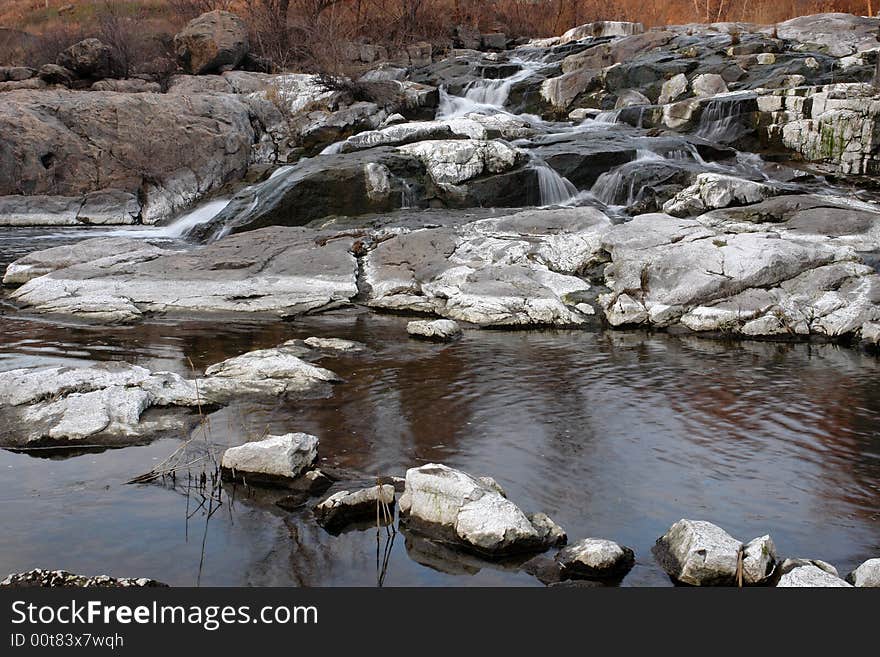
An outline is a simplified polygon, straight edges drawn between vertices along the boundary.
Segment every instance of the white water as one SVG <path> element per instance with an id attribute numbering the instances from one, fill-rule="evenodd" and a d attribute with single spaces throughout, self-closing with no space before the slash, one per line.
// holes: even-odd
<path id="1" fill-rule="evenodd" d="M 557 205 L 565 205 L 578 195 L 578 189 L 568 179 L 562 176 L 543 161 L 534 159 L 530 165 L 536 172 L 538 178 L 541 207 Z"/>
<path id="2" fill-rule="evenodd" d="M 208 222 L 218 215 L 229 204 L 229 199 L 218 199 L 203 204 L 176 219 L 171 223 L 165 226 L 158 226 L 134 228 L 124 228 L 98 233 L 90 233 L 96 236 L 100 235 L 130 237 L 137 237 L 161 239 L 176 239 L 184 237 L 190 230 L 197 226 Z"/>
<path id="3" fill-rule="evenodd" d="M 501 79 L 486 79 L 476 80 L 467 85 L 464 96 L 454 96 L 449 94 L 444 87 L 440 89 L 440 103 L 437 114 L 437 120 L 461 117 L 471 113 L 493 114 L 503 110 L 508 100 L 512 87 L 519 82 L 524 81 L 534 73 L 546 65 L 539 62 L 516 59 L 512 59 L 510 63 L 522 66 L 521 70 L 509 77 Z"/>
<path id="4" fill-rule="evenodd" d="M 633 204 L 638 198 L 642 190 L 635 187 L 640 178 L 632 174 L 639 167 L 639 163 L 651 161 L 662 161 L 667 159 L 649 150 L 639 149 L 635 159 L 614 169 L 601 174 L 592 187 L 592 194 L 605 205 L 617 207 L 625 207 Z"/>

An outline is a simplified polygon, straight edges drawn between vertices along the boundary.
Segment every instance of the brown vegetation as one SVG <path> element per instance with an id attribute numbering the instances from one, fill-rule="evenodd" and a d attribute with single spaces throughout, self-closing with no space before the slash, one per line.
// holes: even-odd
<path id="1" fill-rule="evenodd" d="M 171 36 L 193 17 L 211 9 L 231 10 L 242 16 L 251 26 L 253 50 L 283 66 L 310 64 L 315 68 L 327 68 L 321 60 L 338 61 L 344 58 L 340 50 L 355 42 L 366 42 L 396 48 L 422 40 L 445 46 L 454 25 L 466 25 L 484 32 L 503 32 L 512 37 L 553 36 L 575 25 L 595 20 L 631 20 L 651 26 L 696 22 L 741 21 L 769 24 L 800 15 L 831 11 L 874 14 L 873 0 L 5 0 L 0 7 L 0 25 L 40 35 L 38 46 L 19 47 L 16 56 L 11 55 L 13 37 L 0 31 L 0 60 L 14 59 L 32 64 L 50 61 L 59 50 L 85 36 L 96 36 L 112 45 L 125 61 L 127 70 L 167 55 Z"/>

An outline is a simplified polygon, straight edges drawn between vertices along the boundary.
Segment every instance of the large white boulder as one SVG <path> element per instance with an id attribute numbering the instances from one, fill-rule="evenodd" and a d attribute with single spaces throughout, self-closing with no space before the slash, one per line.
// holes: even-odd
<path id="1" fill-rule="evenodd" d="M 269 436 L 263 439 L 227 449 L 222 456 L 221 467 L 225 477 L 252 483 L 273 484 L 295 479 L 313 464 L 317 454 L 318 438 L 312 435 L 303 433 L 291 433 L 286 435 Z"/>
<path id="2" fill-rule="evenodd" d="M 580 541 L 561 550 L 556 557 L 561 569 L 563 577 L 570 578 L 601 579 L 615 579 L 623 577 L 634 566 L 634 553 L 631 549 L 606 539 L 588 538 Z"/>
<path id="3" fill-rule="evenodd" d="M 464 547 L 487 556 L 495 557 L 543 549 L 559 540 L 558 532 L 546 532 L 546 522 L 537 519 L 538 527 L 512 502 L 505 498 L 496 487 L 465 473 L 440 464 L 430 464 L 407 470 L 405 489 L 399 504 L 400 514 L 406 526 L 433 537 L 458 543 Z"/>
<path id="4" fill-rule="evenodd" d="M 861 587 L 880 588 L 880 558 L 874 558 L 866 561 L 851 572 L 846 578 L 849 583 L 856 587 Z"/>
<path id="5" fill-rule="evenodd" d="M 669 530 L 656 541 L 653 552 L 660 564 L 669 575 L 677 581 L 695 586 L 733 585 L 736 581 L 739 553 L 743 544 L 721 528 L 709 522 L 683 519 L 673 524 Z"/>

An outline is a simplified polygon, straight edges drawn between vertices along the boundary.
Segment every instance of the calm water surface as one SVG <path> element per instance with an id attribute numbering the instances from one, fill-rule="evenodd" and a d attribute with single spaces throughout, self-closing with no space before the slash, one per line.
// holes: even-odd
<path id="1" fill-rule="evenodd" d="M 26 317 L 9 308 L 0 310 L 0 371 L 24 366 L 121 360 L 186 374 L 233 355 L 313 335 L 354 339 L 368 344 L 369 353 L 322 359 L 321 363 L 346 379 L 328 398 L 242 402 L 210 415 L 209 441 L 225 447 L 270 432 L 306 431 L 320 436 L 323 463 L 371 474 L 403 474 L 408 467 L 435 461 L 498 480 L 525 511 L 545 511 L 566 528 L 571 539 L 593 536 L 611 538 L 635 548 L 638 563 L 622 585 L 669 585 L 649 553 L 654 540 L 679 517 L 711 520 L 743 540 L 770 532 L 784 555 L 823 558 L 845 573 L 864 559 L 880 555 L 880 383 L 876 358 L 834 345 L 727 343 L 661 334 L 575 331 L 466 331 L 464 339 L 450 346 L 420 343 L 405 338 L 406 319 L 353 310 L 294 321 L 155 321 L 128 327 L 93 327 Z M 168 456 L 180 443 L 170 438 L 147 445 L 60 458 L 0 452 L 0 573 L 40 567 L 121 576 L 148 576 L 176 585 L 376 585 L 376 530 L 330 535 L 315 524 L 307 507 L 291 513 L 274 506 L 275 494 L 224 490 L 222 507 L 208 518 L 177 485 L 124 485 Z M 384 585 L 541 585 L 527 574 L 473 559 L 456 559 L 399 534 L 391 547 Z"/>

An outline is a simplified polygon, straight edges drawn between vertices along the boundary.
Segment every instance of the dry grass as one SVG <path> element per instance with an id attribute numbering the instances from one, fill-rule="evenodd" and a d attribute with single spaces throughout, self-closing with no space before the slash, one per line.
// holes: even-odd
<path id="1" fill-rule="evenodd" d="M 739 21 L 765 24 L 778 22 L 795 16 L 834 11 L 866 15 L 880 9 L 880 0 L 1 0 L 0 5 L 0 26 L 46 36 L 52 47 L 87 36 L 100 36 L 101 17 L 109 11 L 137 22 L 139 33 L 166 41 L 192 17 L 213 8 L 235 11 L 249 23 L 256 50 L 283 66 L 309 61 L 317 53 L 327 53 L 345 42 L 364 41 L 395 48 L 418 41 L 431 41 L 441 45 L 446 44 L 453 25 L 470 25 L 484 32 L 502 31 L 513 37 L 554 36 L 573 26 L 594 20 L 630 20 L 645 23 L 648 27 L 696 22 Z"/>

